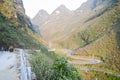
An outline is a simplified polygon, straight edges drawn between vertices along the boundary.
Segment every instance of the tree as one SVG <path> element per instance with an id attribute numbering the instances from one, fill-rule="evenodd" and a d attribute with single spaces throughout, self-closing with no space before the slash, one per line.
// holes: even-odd
<path id="1" fill-rule="evenodd" d="M 88 31 L 83 31 L 85 32 L 79 33 L 81 39 L 87 44 L 89 43 L 89 41 L 90 35 L 86 32 Z"/>

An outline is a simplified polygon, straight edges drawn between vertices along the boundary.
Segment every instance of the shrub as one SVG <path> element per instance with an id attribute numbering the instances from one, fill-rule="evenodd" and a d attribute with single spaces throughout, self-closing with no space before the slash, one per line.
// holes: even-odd
<path id="1" fill-rule="evenodd" d="M 44 57 L 45 56 L 40 55 L 35 57 L 34 57 L 31 62 L 33 70 L 34 71 L 36 75 L 38 80 L 50 80 L 51 77 L 53 72 L 51 68 L 52 67 Z"/>
<path id="2" fill-rule="evenodd" d="M 51 58 L 53 62 L 49 61 L 48 62 L 48 57 L 50 58 L 47 54 L 47 56 L 42 55 L 44 54 L 39 55 L 40 54 L 36 55 L 34 56 L 36 57 L 32 58 L 31 62 L 33 70 L 34 71 L 36 75 L 38 80 L 81 80 L 81 76 L 80 75 L 76 68 L 75 68 L 67 62 L 65 58 L 62 57 L 57 55 L 58 56 L 54 55 L 55 56 Z M 54 52 L 53 54 L 55 54 Z"/>
<path id="3" fill-rule="evenodd" d="M 53 67 L 53 69 L 54 73 L 53 78 L 52 80 L 81 80 L 80 74 L 78 72 L 74 67 L 67 62 L 65 58 L 61 57 L 57 57 L 54 62 Z"/>

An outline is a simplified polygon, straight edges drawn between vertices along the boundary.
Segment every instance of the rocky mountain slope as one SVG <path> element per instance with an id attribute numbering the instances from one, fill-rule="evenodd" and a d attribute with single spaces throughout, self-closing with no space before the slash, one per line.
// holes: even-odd
<path id="1" fill-rule="evenodd" d="M 47 16 L 47 18 L 46 20 L 46 16 L 43 16 L 47 14 L 43 13 L 45 14 L 39 14 L 39 13 L 35 16 L 42 16 L 43 18 L 38 17 L 36 18 L 36 17 L 31 20 L 33 21 L 31 22 L 37 23 L 39 25 L 41 32 L 41 34 L 44 39 L 49 40 L 49 39 L 54 40 L 52 38 L 54 37 L 55 39 L 57 35 L 58 36 L 59 36 L 63 34 L 62 32 L 61 34 L 61 30 L 63 33 L 64 29 L 66 29 L 67 24 L 65 23 L 69 23 L 69 21 L 71 17 L 73 14 L 73 12 L 68 9 L 63 5 L 60 6 L 56 9 L 55 10 L 51 15 Z M 35 20 L 35 18 L 37 19 L 38 19 L 40 20 Z M 38 21 L 40 22 L 37 22 Z M 52 29 L 49 29 L 50 28 Z"/>
<path id="2" fill-rule="evenodd" d="M 67 23 L 69 23 L 69 21 L 72 15 L 73 15 L 72 11 L 71 11 L 68 9 L 63 5 L 60 6 L 52 13 L 47 21 L 45 21 L 45 22 L 41 27 L 41 33 L 43 37 L 47 40 L 52 40 L 59 37 L 64 34 L 64 32 L 67 27 Z M 46 32 L 47 30 L 47 34 Z M 50 28 L 52 29 L 49 29 Z"/>
<path id="3" fill-rule="evenodd" d="M 96 4 L 99 3 L 99 5 L 93 8 L 95 9 L 92 9 L 92 7 L 95 3 L 93 5 L 94 0 L 88 0 L 87 2 L 82 4 L 81 7 L 74 11 L 75 13 L 75 14 L 71 20 L 72 20 L 71 23 L 68 24 L 71 26 L 68 27 L 69 31 L 75 29 L 75 30 L 67 36 L 70 36 L 66 38 L 66 36 L 61 39 L 63 41 L 59 44 L 62 45 L 63 45 L 70 48 L 71 42 L 73 45 L 71 48 L 77 47 L 81 46 L 85 44 L 83 40 L 81 39 L 80 35 L 82 32 L 83 34 L 85 30 L 89 31 L 91 32 L 96 32 L 96 30 L 94 31 L 93 30 L 91 31 L 89 29 L 95 22 L 100 23 L 99 20 L 102 15 L 106 13 L 110 10 L 115 6 L 117 1 L 107 0 L 105 0 L 101 1 L 103 0 L 96 1 Z M 63 43 L 64 41 L 65 43 L 65 44 Z M 96 27 L 98 26 L 97 24 Z M 91 35 L 94 36 L 96 35 Z M 87 7 L 88 6 L 90 7 Z M 70 27 L 70 30 L 69 28 Z"/>
<path id="4" fill-rule="evenodd" d="M 47 40 L 51 40 L 50 39 L 54 41 L 62 40 L 68 38 L 71 34 L 72 33 L 78 29 L 78 27 L 79 27 L 86 22 L 95 17 L 97 17 L 103 14 L 115 1 L 109 0 L 88 0 L 88 1 L 82 4 L 77 10 L 73 11 L 71 11 L 68 9 L 63 5 L 59 6 L 50 16 L 49 14 L 49 18 L 48 18 L 47 19 L 43 21 L 43 18 L 45 18 L 47 17 L 45 16 L 43 16 L 47 14 L 45 13 L 46 14 L 40 14 L 38 13 L 35 18 L 32 19 L 32 21 L 40 27 L 42 37 Z M 42 15 L 42 19 L 41 17 L 38 17 L 41 15 Z M 48 17 L 48 14 L 47 16 Z"/>
<path id="5" fill-rule="evenodd" d="M 40 33 L 41 30 L 40 27 L 44 22 L 45 21 L 48 19 L 49 15 L 45 10 L 40 10 L 35 17 L 31 20 L 33 24 L 33 29 L 40 35 L 41 35 L 41 31 Z"/>
<path id="6" fill-rule="evenodd" d="M 9 46 L 11 45 L 15 47 L 31 47 L 36 44 L 37 47 L 38 41 L 32 38 L 34 37 L 31 36 L 35 35 L 35 34 L 31 28 L 32 28 L 32 26 L 31 22 L 27 16 L 25 15 L 25 11 L 22 0 L 11 0 L 13 1 L 7 0 L 1 0 L 0 3 L 0 46 Z"/>
<path id="7" fill-rule="evenodd" d="M 46 22 L 46 24 L 44 23 L 40 26 L 44 29 L 41 29 L 41 33 L 44 39 L 45 38 L 47 40 L 53 40 L 53 46 L 57 48 L 72 49 L 74 55 L 83 56 L 94 56 L 102 60 L 102 63 L 94 66 L 92 65 L 85 66 L 89 67 L 96 68 L 110 71 L 120 74 L 120 64 L 119 66 L 120 58 L 119 60 L 120 54 L 120 44 L 119 46 L 120 38 L 120 1 L 118 0 L 88 0 L 87 2 L 81 5 L 81 7 L 74 11 L 70 12 L 67 9 L 63 14 L 58 11 L 60 10 L 57 10 L 57 16 L 52 14 L 55 14 L 56 10 L 50 15 L 52 19 L 48 19 Z M 64 7 L 63 11 L 65 9 Z M 61 20 L 61 24 L 60 22 Z"/>
<path id="8" fill-rule="evenodd" d="M 38 25 L 39 26 L 40 25 L 41 26 L 44 22 L 45 21 L 48 19 L 49 15 L 45 10 L 40 10 L 32 20 L 32 23 Z"/>
<path id="9" fill-rule="evenodd" d="M 111 72 L 116 74 L 120 74 L 120 22 L 120 0 L 88 0 L 88 1 L 81 6 L 81 7 L 74 11 L 71 11 L 68 9 L 63 5 L 62 5 L 55 10 L 51 15 L 49 15 L 44 11 L 40 11 L 38 15 L 37 15 L 38 17 L 41 13 L 41 19 L 37 20 L 33 20 L 34 23 L 40 20 L 40 22 L 36 24 L 40 26 L 42 37 L 48 41 L 54 41 L 53 46 L 57 48 L 61 48 L 65 50 L 71 50 L 73 56 L 85 56 L 100 59 L 102 62 L 100 64 L 92 65 L 77 65 L 77 67 L 91 68 L 97 71 L 82 72 L 81 70 L 82 75 L 84 75 L 85 80 L 91 80 L 100 79 L 105 80 L 109 79 L 113 80 L 111 75 L 106 74 L 106 72 L 103 76 L 102 73 L 96 70 L 99 70 Z M 34 28 L 31 23 L 29 19 L 25 14 L 25 11 L 23 5 L 22 0 L 11 0 L 13 1 L 7 0 L 1 0 L 0 3 L 0 47 L 3 46 L 9 46 L 29 48 L 38 48 L 40 43 L 38 42 L 41 42 L 45 44 L 45 41 L 42 41 L 41 38 L 30 28 Z M 56 57 L 52 55 L 51 56 L 52 52 L 48 52 L 42 45 L 41 50 L 43 54 L 44 52 L 47 56 L 47 61 L 49 55 L 51 58 Z M 38 27 L 34 29 L 35 31 L 39 29 L 39 27 Z M 61 60 L 65 63 L 67 61 Z M 114 80 L 119 80 L 119 79 L 115 77 L 116 79 Z M 68 69 L 66 70 L 70 70 L 72 69 Z M 36 19 L 38 18 L 33 18 Z M 64 69 L 63 72 L 64 74 Z"/>
<path id="10" fill-rule="evenodd" d="M 84 22 L 84 24 L 78 28 L 78 30 L 72 34 L 69 38 L 61 42 L 60 45 L 63 47 L 70 48 L 74 50 L 74 54 L 80 56 L 94 56 L 99 58 L 103 61 L 102 64 L 101 64 L 94 66 L 91 65 L 92 68 L 97 68 L 105 70 L 110 70 L 116 73 L 120 74 L 120 68 L 119 70 L 120 64 L 119 66 L 120 58 L 119 60 L 120 54 L 119 44 L 120 38 L 119 30 L 120 28 L 120 11 L 119 13 L 120 6 L 120 2 L 114 1 L 110 2 L 112 3 L 111 6 L 107 7 L 107 9 L 99 15 L 88 18 L 88 20 Z M 107 5 L 109 5 L 108 3 Z"/>

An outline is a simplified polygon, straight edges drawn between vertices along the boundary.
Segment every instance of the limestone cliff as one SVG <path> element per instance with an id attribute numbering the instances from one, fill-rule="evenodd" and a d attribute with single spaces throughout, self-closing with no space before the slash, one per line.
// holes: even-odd
<path id="1" fill-rule="evenodd" d="M 25 11 L 22 0 L 0 0 L 0 46 L 5 45 L 7 46 L 12 45 L 16 47 L 32 47 L 32 45 L 38 44 L 40 43 L 36 43 L 39 41 L 37 41 L 33 38 L 30 36 L 35 34 L 32 33 L 34 33 L 32 29 L 32 24 L 29 18 L 25 15 Z"/>

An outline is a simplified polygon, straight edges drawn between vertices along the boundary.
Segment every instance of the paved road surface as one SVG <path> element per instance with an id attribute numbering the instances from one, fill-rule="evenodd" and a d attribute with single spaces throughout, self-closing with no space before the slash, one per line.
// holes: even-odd
<path id="1" fill-rule="evenodd" d="M 17 61 L 16 54 L 8 52 L 0 52 L 0 80 L 19 80 L 18 76 L 17 67 Z"/>
<path id="2" fill-rule="evenodd" d="M 72 52 L 74 52 L 72 50 L 68 50 L 67 57 L 68 57 L 78 60 L 84 60 L 89 62 L 68 62 L 71 64 L 97 64 L 103 61 L 95 59 L 87 58 L 80 58 L 72 56 Z M 115 73 L 103 70 L 92 68 L 79 68 L 81 67 L 77 68 L 80 70 L 89 71 L 96 71 L 105 73 L 110 74 L 115 76 L 120 77 L 120 74 L 115 74 Z"/>
<path id="3" fill-rule="evenodd" d="M 68 50 L 67 57 L 78 60 L 85 60 L 82 62 L 70 62 L 69 60 L 69 63 L 74 64 L 97 64 L 103 61 L 101 61 L 101 60 L 89 58 L 80 58 L 72 56 L 72 52 L 74 52 L 72 50 Z M 83 62 L 86 61 L 88 62 Z"/>
<path id="4" fill-rule="evenodd" d="M 93 68 L 78 68 L 79 70 L 90 71 L 96 71 L 105 73 L 110 74 L 115 76 L 120 77 L 120 74 L 115 74 L 115 73 L 104 70 L 97 69 Z"/>

